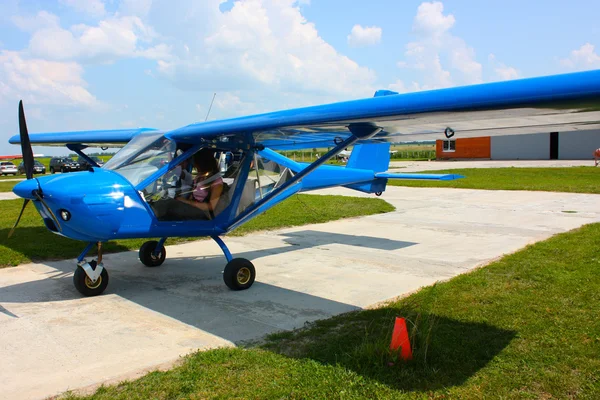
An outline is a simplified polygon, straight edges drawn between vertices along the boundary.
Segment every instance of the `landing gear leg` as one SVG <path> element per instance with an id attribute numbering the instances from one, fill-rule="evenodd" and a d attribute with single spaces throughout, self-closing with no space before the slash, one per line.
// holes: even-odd
<path id="1" fill-rule="evenodd" d="M 166 255 L 166 250 L 164 244 L 167 238 L 165 237 L 158 241 L 147 241 L 140 247 L 139 252 L 139 256 L 140 260 L 145 266 L 150 267 L 156 267 L 161 265 L 165 261 Z"/>
<path id="2" fill-rule="evenodd" d="M 74 287 L 84 296 L 94 296 L 102 294 L 107 287 L 109 280 L 108 273 L 102 262 L 102 243 L 97 241 L 98 254 L 98 258 L 88 263 L 84 258 L 94 244 L 94 242 L 88 243 L 88 245 L 78 258 L 77 267 L 73 276 Z"/>
<path id="3" fill-rule="evenodd" d="M 212 236 L 212 238 L 219 246 L 223 252 L 228 262 L 223 272 L 223 280 L 228 287 L 233 290 L 244 290 L 250 288 L 255 281 L 256 273 L 255 268 L 249 260 L 242 258 L 233 258 L 229 250 L 220 237 L 216 236 Z"/>

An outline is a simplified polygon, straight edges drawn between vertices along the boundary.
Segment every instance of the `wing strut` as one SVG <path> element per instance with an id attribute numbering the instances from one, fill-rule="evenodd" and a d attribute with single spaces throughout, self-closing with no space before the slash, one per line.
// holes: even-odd
<path id="1" fill-rule="evenodd" d="M 273 190 L 260 200 L 250 207 L 236 218 L 226 227 L 227 231 L 234 229 L 248 220 L 255 216 L 258 211 L 264 211 L 262 206 L 266 204 L 277 197 L 281 194 L 286 198 L 296 192 L 289 189 L 307 175 L 348 147 L 352 145 L 357 141 L 361 139 L 367 139 L 381 131 L 381 128 L 367 123 L 360 123 L 358 124 L 352 124 L 347 128 L 353 133 L 350 137 L 340 142 L 332 149 L 321 157 L 310 164 L 305 168 L 295 174 L 294 176 L 279 187 Z"/>

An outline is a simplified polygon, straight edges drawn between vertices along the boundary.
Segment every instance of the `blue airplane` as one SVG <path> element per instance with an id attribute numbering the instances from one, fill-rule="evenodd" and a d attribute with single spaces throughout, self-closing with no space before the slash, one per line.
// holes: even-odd
<path id="1" fill-rule="evenodd" d="M 389 179 L 425 179 L 448 180 L 462 178 L 456 175 L 408 174 L 388 172 L 391 143 L 484 136 L 595 129 L 600 128 L 600 70 L 405 94 L 381 90 L 370 98 L 223 120 L 197 123 L 169 131 L 162 131 L 150 128 L 28 134 L 22 102 L 19 103 L 19 133 L 8 141 L 21 146 L 27 179 L 17 184 L 12 191 L 25 200 L 10 237 L 30 200 L 51 232 L 88 243 L 78 258 L 73 280 L 75 288 L 85 296 L 99 295 L 107 288 L 109 277 L 106 266 L 102 262 L 102 243 L 111 240 L 130 238 L 162 238 L 145 242 L 139 250 L 139 259 L 148 267 L 160 266 L 166 259 L 165 241 L 170 237 L 211 237 L 220 247 L 227 261 L 223 274 L 224 283 L 233 290 L 249 289 L 256 278 L 255 268 L 249 260 L 233 257 L 221 237 L 296 193 L 338 186 L 381 196 Z M 32 145 L 63 145 L 85 159 L 90 166 L 88 170 L 73 173 L 34 177 Z M 330 148 L 312 163 L 300 163 L 283 156 L 280 152 L 307 148 Z M 123 147 L 101 168 L 82 151 L 90 147 Z M 346 166 L 324 165 L 329 160 L 352 146 Z M 85 257 L 95 245 L 98 251 L 97 259 L 88 262 Z"/>

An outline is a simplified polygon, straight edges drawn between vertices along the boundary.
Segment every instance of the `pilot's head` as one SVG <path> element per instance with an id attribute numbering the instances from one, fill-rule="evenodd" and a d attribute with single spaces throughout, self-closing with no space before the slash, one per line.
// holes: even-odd
<path id="1" fill-rule="evenodd" d="M 204 148 L 197 152 L 194 156 L 194 166 L 199 174 L 211 175 L 219 172 L 218 164 L 216 159 L 214 149 Z"/>

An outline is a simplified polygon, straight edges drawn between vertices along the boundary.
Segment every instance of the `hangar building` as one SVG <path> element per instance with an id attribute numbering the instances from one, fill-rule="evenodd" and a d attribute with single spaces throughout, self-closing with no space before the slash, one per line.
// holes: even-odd
<path id="1" fill-rule="evenodd" d="M 561 159 L 566 160 L 593 159 L 593 151 L 600 147 L 600 130 L 586 131 L 556 132 L 505 136 L 484 137 L 443 140 L 436 140 L 436 159 L 476 159 L 509 160 L 544 160 Z"/>

